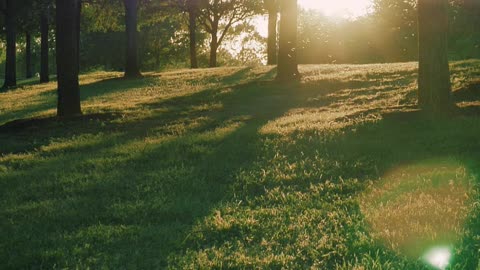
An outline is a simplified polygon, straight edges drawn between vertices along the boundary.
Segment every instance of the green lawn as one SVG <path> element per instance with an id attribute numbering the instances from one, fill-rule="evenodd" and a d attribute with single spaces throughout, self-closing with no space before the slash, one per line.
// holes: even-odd
<path id="1" fill-rule="evenodd" d="M 452 80 L 460 111 L 453 116 L 438 118 L 424 116 L 415 110 L 417 63 L 378 65 L 328 65 L 300 66 L 303 77 L 301 83 L 279 84 L 274 82 L 275 70 L 270 67 L 242 67 L 148 73 L 140 80 L 123 80 L 120 73 L 102 72 L 83 75 L 81 93 L 84 116 L 62 122 L 54 119 L 56 98 L 55 83 L 43 85 L 24 84 L 15 90 L 0 94 L 0 269 L 282 269 L 430 269 L 421 257 L 429 248 L 442 245 L 452 248 L 451 269 L 479 269 L 480 241 L 480 91 L 469 83 L 480 80 L 480 60 L 452 63 Z"/>

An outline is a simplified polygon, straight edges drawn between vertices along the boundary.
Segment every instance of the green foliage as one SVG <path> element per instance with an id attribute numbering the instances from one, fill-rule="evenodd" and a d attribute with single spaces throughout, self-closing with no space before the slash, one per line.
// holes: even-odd
<path id="1" fill-rule="evenodd" d="M 55 121 L 55 83 L 40 85 L 21 84 L 22 90 L 0 93 L 0 141 L 0 251 L 0 268 L 98 268 L 177 269 L 245 268 L 393 269 L 428 269 L 420 260 L 390 249 L 374 237 L 360 207 L 359 197 L 391 170 L 434 158 L 451 159 L 461 163 L 476 182 L 467 195 L 473 203 L 467 223 L 458 228 L 459 241 L 454 245 L 458 260 L 453 269 L 476 269 L 467 266 L 478 265 L 479 232 L 478 183 L 480 154 L 478 111 L 478 98 L 463 95 L 469 82 L 480 80 L 479 60 L 452 64 L 452 78 L 462 113 L 445 119 L 430 119 L 413 112 L 417 65 L 413 63 L 381 65 L 339 65 L 301 66 L 302 82 L 281 85 L 271 82 L 276 71 L 270 67 L 181 70 L 159 73 L 148 73 L 140 80 L 124 80 L 121 73 L 98 72 L 81 76 L 82 98 L 85 116 L 67 121 Z M 36 119 L 4 124 L 13 120 L 40 116 Z"/>
<path id="2" fill-rule="evenodd" d="M 82 30 L 87 33 L 94 32 L 117 32 L 125 30 L 124 21 L 124 6 L 118 3 L 119 2 L 111 3 L 108 1 L 102 1 L 104 2 L 89 4 L 91 3 L 85 3 L 82 8 Z"/>

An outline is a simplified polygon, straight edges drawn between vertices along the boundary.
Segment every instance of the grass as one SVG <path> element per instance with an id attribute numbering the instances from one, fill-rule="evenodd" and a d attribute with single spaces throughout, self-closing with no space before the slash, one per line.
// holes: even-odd
<path id="1" fill-rule="evenodd" d="M 480 105 L 475 87 L 468 84 L 480 78 L 480 60 L 452 63 L 452 80 L 461 114 L 435 120 L 415 112 L 416 64 L 301 66 L 303 78 L 300 83 L 280 85 L 272 82 L 275 72 L 271 67 L 183 70 L 148 74 L 140 80 L 123 80 L 120 73 L 100 72 L 81 76 L 83 117 L 61 122 L 55 119 L 55 83 L 40 85 L 27 84 L 0 95 L 0 268 L 5 269 L 208 269 L 213 268 L 254 269 L 431 269 L 421 258 L 426 249 L 439 244 L 452 246 L 454 255 L 450 269 L 479 269 L 480 231 L 480 200 L 478 179 L 480 172 L 480 123 L 476 109 Z"/>

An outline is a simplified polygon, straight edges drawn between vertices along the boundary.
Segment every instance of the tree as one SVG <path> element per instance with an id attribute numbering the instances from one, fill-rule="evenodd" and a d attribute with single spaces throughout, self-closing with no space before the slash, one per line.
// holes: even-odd
<path id="1" fill-rule="evenodd" d="M 418 100 L 420 108 L 433 113 L 439 113 L 447 111 L 452 108 L 453 104 L 451 96 L 451 87 L 448 57 L 448 49 L 447 45 L 448 35 L 448 0 L 418 0 L 418 21 L 419 43 L 419 67 L 418 90 Z"/>
<path id="2" fill-rule="evenodd" d="M 40 30 L 41 40 L 40 72 L 40 83 L 45 83 L 49 82 L 49 15 L 50 5 L 46 4 L 41 6 L 40 19 Z"/>
<path id="3" fill-rule="evenodd" d="M 127 41 L 126 56 L 125 77 L 129 78 L 133 78 L 141 76 L 138 64 L 138 32 L 137 28 L 138 8 L 138 0 L 124 0 L 125 12 L 125 20 Z"/>
<path id="4" fill-rule="evenodd" d="M 33 0 L 16 0 L 17 31 L 25 34 L 25 46 L 24 50 L 25 58 L 25 74 L 26 78 L 33 78 L 32 61 L 32 33 L 35 33 L 38 29 L 37 30 L 38 25 L 35 19 L 37 18 L 38 14 L 38 2 Z"/>
<path id="5" fill-rule="evenodd" d="M 81 114 L 79 80 L 78 81 L 79 68 L 79 48 L 80 16 L 81 0 L 56 0 L 56 52 L 58 91 L 57 116 L 62 117 L 69 117 Z"/>
<path id="6" fill-rule="evenodd" d="M 281 14 L 280 25 L 279 50 L 278 60 L 277 77 L 278 80 L 285 81 L 297 80 L 300 78 L 300 74 L 298 70 L 297 55 L 297 46 L 296 48 L 297 40 L 297 0 L 281 0 L 280 9 Z"/>
<path id="7" fill-rule="evenodd" d="M 196 35 L 197 27 L 197 22 L 201 6 L 206 3 L 206 0 L 179 0 L 178 3 L 180 9 L 188 14 L 189 43 L 190 57 L 190 64 L 192 69 L 198 68 L 197 51 L 197 39 Z"/>
<path id="8" fill-rule="evenodd" d="M 250 17 L 258 13 L 261 9 L 260 1 L 256 0 L 208 0 L 208 3 L 202 8 L 200 13 L 201 21 L 207 33 L 209 33 L 211 37 L 210 46 L 210 54 L 209 67 L 217 67 L 217 52 L 220 45 L 221 45 L 230 29 L 237 23 L 241 22 Z"/>
<path id="9" fill-rule="evenodd" d="M 267 54 L 267 65 L 277 65 L 277 32 L 278 10 L 278 0 L 264 0 L 265 8 L 268 13 L 268 31 Z"/>
<path id="10" fill-rule="evenodd" d="M 16 30 L 17 24 L 16 11 L 16 0 L 4 0 L 3 2 L 2 11 L 5 16 L 6 40 L 6 51 L 5 74 L 5 78 L 3 88 L 8 88 L 16 86 Z"/>
<path id="11" fill-rule="evenodd" d="M 31 44 L 32 40 L 31 33 L 28 31 L 26 31 L 25 34 L 25 38 L 26 44 L 25 48 L 26 66 L 26 72 L 25 74 L 28 79 L 33 77 L 32 66 L 32 53 Z"/>

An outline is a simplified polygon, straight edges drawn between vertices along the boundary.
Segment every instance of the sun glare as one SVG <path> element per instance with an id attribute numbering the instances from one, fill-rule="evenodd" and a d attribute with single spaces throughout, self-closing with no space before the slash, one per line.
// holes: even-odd
<path id="1" fill-rule="evenodd" d="M 451 249 L 448 247 L 437 247 L 430 250 L 425 254 L 424 259 L 424 260 L 432 266 L 438 269 L 443 270 L 449 265 L 452 255 Z"/>
<path id="2" fill-rule="evenodd" d="M 371 3 L 371 0 L 315 0 L 299 0 L 299 5 L 306 9 L 314 9 L 319 11 L 323 13 L 328 16 L 337 17 L 358 17 L 364 15 L 368 12 L 369 7 Z"/>

